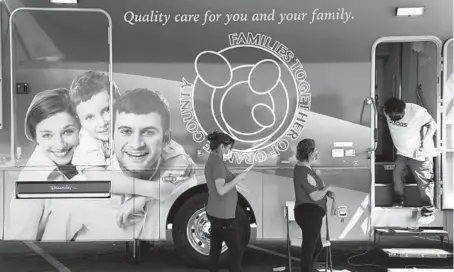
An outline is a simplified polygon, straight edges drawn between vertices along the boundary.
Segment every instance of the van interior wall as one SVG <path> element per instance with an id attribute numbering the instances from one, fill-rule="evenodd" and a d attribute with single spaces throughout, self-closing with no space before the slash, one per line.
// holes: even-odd
<path id="1" fill-rule="evenodd" d="M 376 51 L 376 96 L 379 112 L 378 127 L 379 131 L 377 139 L 378 143 L 376 155 L 376 178 L 375 183 L 380 185 L 376 187 L 376 206 L 387 206 L 391 205 L 392 185 L 392 171 L 385 171 L 382 165 L 391 164 L 395 161 L 396 153 L 386 120 L 381 113 L 385 103 L 390 97 L 397 97 L 402 99 L 408 103 L 420 104 L 418 98 L 417 92 L 419 83 L 421 86 L 421 95 L 424 102 L 424 106 L 435 120 L 437 117 L 437 110 L 436 106 L 437 98 L 437 53 L 437 45 L 431 42 L 417 43 L 415 44 L 410 42 L 398 43 L 392 43 L 382 43 L 377 46 Z M 418 191 L 415 186 L 406 186 L 407 201 L 406 205 L 413 206 L 419 206 L 420 200 Z M 406 174 L 405 181 L 406 184 L 415 184 L 414 176 Z"/>
<path id="2" fill-rule="evenodd" d="M 406 102 L 417 104 L 426 108 L 430 115 L 437 121 L 437 80 L 438 76 L 437 65 L 438 53 L 436 44 L 432 42 L 422 42 L 410 43 L 403 43 L 402 52 L 402 99 Z M 438 193 L 436 189 L 435 194 L 436 202 L 438 197 Z M 420 98 L 418 100 L 418 87 L 420 84 L 420 89 L 419 94 Z"/>
<path id="3" fill-rule="evenodd" d="M 432 42 L 417 42 L 415 43 L 403 43 L 402 62 L 402 99 L 407 102 L 418 104 L 417 89 L 419 84 L 421 87 L 421 97 L 425 107 L 435 120 L 437 119 L 437 110 L 436 106 L 437 100 L 437 80 L 438 76 L 437 67 L 437 46 Z"/>
<path id="4" fill-rule="evenodd" d="M 383 70 L 383 72 L 379 73 L 383 78 L 379 80 L 377 94 L 378 92 L 378 104 L 383 108 L 386 100 L 394 96 L 398 96 L 399 90 L 401 84 L 400 49 L 397 44 L 389 43 L 383 43 L 379 45 L 379 51 L 384 52 L 384 59 L 383 66 L 379 67 L 379 70 Z M 380 148 L 377 155 L 380 156 L 380 161 L 394 161 L 394 148 L 385 117 L 380 113 L 379 126 L 381 132 L 378 140 Z"/>
<path id="5" fill-rule="evenodd" d="M 402 99 L 406 102 L 418 104 L 417 91 L 418 83 L 422 87 L 421 91 L 424 105 L 431 115 L 436 119 L 437 79 L 437 48 L 435 44 L 431 42 L 423 42 L 413 43 L 407 42 L 405 43 L 386 43 L 380 44 L 377 48 L 377 52 L 381 52 L 384 63 L 384 71 L 383 75 L 384 79 L 377 79 L 383 83 L 383 88 L 378 91 L 379 96 L 378 103 L 383 106 L 386 100 L 393 96 L 399 97 L 399 91 Z M 377 64 L 382 63 L 377 60 Z M 377 66 L 378 69 L 382 68 Z"/>
<path id="6" fill-rule="evenodd" d="M 424 106 L 432 116 L 436 119 L 437 115 L 436 103 L 437 97 L 437 48 L 435 44 L 431 42 L 424 42 L 422 46 L 414 46 L 409 42 L 404 43 L 381 43 L 377 48 L 376 66 L 377 70 L 377 85 L 376 96 L 379 107 L 383 107 L 386 100 L 393 96 L 402 98 L 405 102 L 418 104 L 417 88 L 420 83 L 421 86 L 421 95 L 424 102 Z M 395 153 L 393 145 L 385 119 L 382 115 L 379 121 L 379 128 L 380 132 L 378 138 L 377 157 L 378 161 L 394 161 L 395 157 Z M 419 64 L 418 61 L 418 55 L 415 51 L 415 49 L 420 48 L 424 51 L 419 52 Z M 379 108 L 379 112 L 383 109 Z"/>

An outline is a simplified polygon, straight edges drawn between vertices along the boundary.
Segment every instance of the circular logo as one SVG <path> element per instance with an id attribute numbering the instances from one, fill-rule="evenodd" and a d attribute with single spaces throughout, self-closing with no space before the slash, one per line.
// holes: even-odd
<path id="1" fill-rule="evenodd" d="M 198 54 L 193 65 L 197 76 L 192 84 L 192 92 L 189 100 L 193 114 L 192 121 L 197 124 L 197 130 L 206 135 L 215 130 L 222 131 L 235 139 L 234 152 L 245 153 L 252 153 L 262 151 L 269 148 L 283 151 L 289 148 L 289 142 L 283 138 L 290 136 L 289 131 L 298 119 L 298 112 L 302 110 L 309 111 L 310 101 L 305 103 L 305 108 L 301 108 L 302 102 L 301 93 L 308 95 L 309 84 L 306 80 L 306 73 L 301 64 L 284 57 L 271 48 L 254 44 L 236 44 L 219 51 L 205 51 Z M 241 56 L 248 60 L 247 63 L 240 63 Z"/>

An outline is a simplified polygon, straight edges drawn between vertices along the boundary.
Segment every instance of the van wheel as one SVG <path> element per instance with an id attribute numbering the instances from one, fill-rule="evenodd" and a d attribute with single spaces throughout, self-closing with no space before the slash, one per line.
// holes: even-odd
<path id="1" fill-rule="evenodd" d="M 210 240 L 210 223 L 206 215 L 204 206 L 208 197 L 208 193 L 202 193 L 194 196 L 187 200 L 180 208 L 175 216 L 174 226 L 172 230 L 173 240 L 178 253 L 187 263 L 196 267 L 208 267 L 209 262 Z M 236 215 L 240 228 L 240 236 L 244 248 L 246 248 L 249 242 L 250 232 L 249 220 L 244 210 L 240 207 L 237 207 Z M 227 247 L 224 242 L 221 249 L 220 266 L 226 267 L 229 259 Z"/>

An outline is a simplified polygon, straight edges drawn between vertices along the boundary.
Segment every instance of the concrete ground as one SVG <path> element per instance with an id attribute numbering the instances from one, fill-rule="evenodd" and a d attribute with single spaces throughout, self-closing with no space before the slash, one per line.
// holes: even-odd
<path id="1" fill-rule="evenodd" d="M 125 251 L 125 243 L 31 243 L 0 241 L 0 272 L 63 272 L 126 271 L 134 272 L 145 271 L 168 272 L 194 272 L 207 270 L 190 268 L 181 259 L 175 252 L 171 245 L 156 244 L 148 253 L 144 253 L 142 261 L 138 264 L 131 263 L 132 254 Z M 333 243 L 333 260 L 335 271 L 347 270 L 361 272 L 365 271 L 372 272 L 387 271 L 385 266 L 397 268 L 412 267 L 423 265 L 428 266 L 452 268 L 453 259 L 438 260 L 416 259 L 412 260 L 392 259 L 386 257 L 381 251 L 376 249 L 364 254 L 367 245 L 356 243 L 343 244 Z M 246 251 L 244 257 L 244 271 L 257 272 L 273 271 L 273 268 L 288 265 L 285 256 L 285 246 L 281 243 L 259 243 L 250 246 Z M 415 238 L 408 243 L 408 238 L 398 238 L 393 240 L 387 239 L 381 242 L 381 246 L 396 247 L 396 243 L 406 247 L 440 247 L 440 242 Z M 293 263 L 293 271 L 299 271 L 299 263 L 297 259 Z M 292 257 L 299 258 L 299 249 L 294 248 L 292 253 Z M 354 258 L 350 258 L 361 253 L 365 255 Z"/>

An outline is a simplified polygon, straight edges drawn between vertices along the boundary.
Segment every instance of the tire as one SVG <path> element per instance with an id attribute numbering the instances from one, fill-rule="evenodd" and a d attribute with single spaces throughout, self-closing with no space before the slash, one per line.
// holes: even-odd
<path id="1" fill-rule="evenodd" d="M 200 268 L 207 268 L 209 263 L 209 222 L 206 216 L 204 207 L 208 197 L 208 193 L 201 193 L 191 197 L 182 205 L 176 214 L 173 226 L 172 233 L 174 244 L 179 255 L 183 258 L 185 262 L 192 266 Z M 243 208 L 237 206 L 236 216 L 240 230 L 240 237 L 244 248 L 248 246 L 251 231 L 247 215 Z M 227 267 L 229 258 L 227 247 L 224 242 L 221 252 L 220 261 L 220 267 Z M 198 226 L 201 228 L 194 228 L 191 226 Z M 188 231 L 196 229 L 200 231 Z M 199 246 L 195 246 L 199 240 Z"/>

